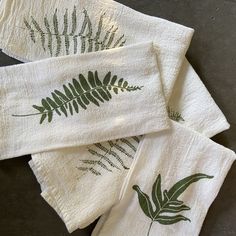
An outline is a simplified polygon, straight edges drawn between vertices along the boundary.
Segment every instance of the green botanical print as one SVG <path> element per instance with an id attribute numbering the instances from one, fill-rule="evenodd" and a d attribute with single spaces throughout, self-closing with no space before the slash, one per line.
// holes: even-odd
<path id="1" fill-rule="evenodd" d="M 81 19 L 75 6 L 74 7 L 72 12 L 66 9 L 63 15 L 59 16 L 59 10 L 56 8 L 51 17 L 45 16 L 43 20 L 38 21 L 32 16 L 24 19 L 25 30 L 28 30 L 31 41 L 35 44 L 40 43 L 42 50 L 52 56 L 71 55 L 71 54 L 91 52 L 109 49 L 124 46 L 126 42 L 125 35 L 118 32 L 118 28 L 107 19 L 105 13 L 100 15 L 99 21 L 94 24 L 88 14 L 87 10 L 83 9 L 83 19 Z M 90 172 L 96 175 L 101 175 L 100 171 L 96 170 L 97 165 L 103 169 L 117 169 L 121 165 L 124 169 L 128 168 L 124 163 L 122 159 L 123 156 L 131 158 L 134 157 L 139 141 L 139 137 L 134 137 L 132 138 L 137 141 L 130 146 L 130 139 L 125 138 L 116 142 L 114 146 L 110 145 L 111 143 L 106 142 L 102 144 L 96 144 L 89 148 L 88 149 L 89 153 L 96 159 L 80 161 L 83 163 L 77 168 L 85 173 Z M 168 107 L 169 118 L 176 121 L 184 121 L 181 115 Z M 70 112 L 74 108 L 76 112 L 76 101 L 73 101 L 72 105 L 66 104 L 61 112 L 64 114 Z M 49 122 L 52 118 L 52 114 L 49 109 L 49 114 L 42 114 L 41 123 L 48 117 Z M 111 162 L 113 159 L 120 160 L 117 165 L 112 166 Z M 40 106 L 40 114 L 43 109 L 47 110 L 45 106 Z M 108 163 L 108 167 L 103 168 L 104 161 Z M 98 145 L 102 148 L 99 152 L 98 149 Z M 60 109 L 56 109 L 55 112 L 60 111 Z M 108 143 L 110 147 L 105 147 Z M 44 104 L 49 108 L 46 104 L 44 100 Z M 83 105 L 87 107 L 85 103 Z"/>
<path id="2" fill-rule="evenodd" d="M 83 109 L 86 110 L 91 103 L 97 105 L 95 106 L 100 106 L 100 103 L 103 103 L 112 99 L 112 91 L 116 94 L 120 92 L 130 92 L 138 90 L 141 90 L 143 86 L 129 86 L 128 82 L 122 78 L 120 79 L 115 75 L 112 76 L 111 72 L 108 72 L 102 82 L 99 78 L 97 71 L 93 72 L 89 71 L 87 80 L 84 76 L 85 75 L 79 74 L 78 79 L 73 78 L 72 83 L 68 83 L 68 85 L 63 85 L 63 91 L 55 90 L 51 93 L 51 97 L 46 97 L 41 100 L 41 105 L 33 105 L 33 108 L 38 112 L 33 114 L 21 115 L 12 115 L 18 117 L 23 117 L 39 115 L 41 116 L 40 123 L 41 124 L 47 119 L 49 123 L 51 122 L 55 113 L 60 116 L 63 115 L 67 117 L 69 113 L 70 114 L 79 113 L 79 109 Z"/>
<path id="3" fill-rule="evenodd" d="M 145 193 L 141 191 L 138 185 L 133 185 L 133 189 L 137 192 L 140 206 L 146 216 L 151 219 L 150 226 L 147 235 L 149 236 L 152 225 L 155 222 L 165 225 L 169 225 L 177 223 L 181 221 L 189 221 L 191 220 L 179 214 L 176 214 L 180 212 L 190 210 L 190 206 L 184 205 L 183 201 L 178 200 L 178 197 L 193 183 L 198 181 L 202 179 L 211 179 L 215 176 L 211 176 L 200 173 L 198 173 L 185 178 L 179 181 L 171 187 L 168 191 L 164 190 L 162 193 L 161 184 L 161 175 L 158 175 L 157 179 L 153 185 L 152 192 L 152 203 L 149 196 Z M 155 209 L 153 209 L 153 204 L 155 205 Z"/>
<path id="4" fill-rule="evenodd" d="M 51 18 L 45 16 L 42 24 L 40 24 L 32 15 L 30 19 L 24 19 L 24 24 L 29 33 L 31 40 L 34 44 L 40 43 L 43 51 L 48 52 L 50 56 L 71 55 L 69 54 L 83 53 L 103 50 L 125 46 L 126 41 L 125 36 L 118 33 L 118 27 L 110 23 L 109 20 L 105 19 L 105 13 L 100 16 L 99 21 L 95 24 L 92 22 L 86 10 L 83 11 L 83 17 L 82 21 L 78 16 L 76 7 L 74 7 L 73 12 L 70 14 L 67 8 L 65 12 L 62 21 L 62 17 L 58 17 L 59 10 L 57 8 Z M 140 139 L 140 137 L 135 137 L 131 138 L 125 138 L 111 142 L 98 143 L 88 147 L 88 152 L 91 154 L 90 159 L 80 161 L 80 165 L 77 168 L 85 174 L 89 172 L 95 175 L 102 175 L 100 169 L 108 171 L 115 169 L 129 169 L 129 162 L 125 162 L 124 157 L 131 159 L 133 159 Z M 63 30 L 60 32 L 58 22 L 62 22 L 62 26 Z M 82 24 L 78 25 L 80 21 Z"/>
<path id="5" fill-rule="evenodd" d="M 171 108 L 168 106 L 167 109 L 170 120 L 171 119 L 178 122 L 183 121 L 185 121 L 180 113 L 175 111 Z"/>
<path id="6" fill-rule="evenodd" d="M 68 9 L 65 10 L 63 17 L 58 17 L 58 9 L 56 9 L 51 20 L 46 15 L 43 20 L 43 23 L 39 23 L 33 16 L 28 20 L 24 17 L 24 24 L 29 33 L 29 35 L 33 43 L 40 42 L 43 50 L 50 53 L 51 56 L 54 56 L 74 54 L 78 53 L 78 49 L 80 44 L 80 53 L 96 51 L 114 48 L 123 46 L 126 41 L 124 35 L 118 35 L 118 28 L 113 25 L 109 24 L 109 22 L 104 25 L 104 20 L 105 14 L 101 14 L 97 27 L 94 27 L 88 14 L 84 8 L 83 13 L 84 17 L 80 25 L 77 15 L 77 10 L 75 5 L 73 11 L 70 15 Z M 62 21 L 62 25 L 58 24 Z"/>
<path id="7" fill-rule="evenodd" d="M 81 164 L 77 169 L 85 173 L 89 172 L 97 176 L 101 176 L 102 174 L 101 170 L 111 172 L 113 172 L 113 169 L 119 170 L 128 170 L 129 166 L 133 159 L 136 151 L 136 147 L 140 141 L 140 137 L 135 137 L 131 138 L 124 139 L 124 138 L 113 141 L 110 141 L 102 143 L 98 143 L 88 147 L 88 152 L 91 154 L 90 159 L 80 160 Z"/>

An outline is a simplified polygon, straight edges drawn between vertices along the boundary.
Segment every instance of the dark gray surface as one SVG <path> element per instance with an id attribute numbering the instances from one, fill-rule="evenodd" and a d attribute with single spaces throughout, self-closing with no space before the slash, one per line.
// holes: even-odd
<path id="1" fill-rule="evenodd" d="M 236 114 L 235 110 L 236 94 L 236 0 L 161 0 L 157 1 L 151 0 L 120 0 L 120 2 L 137 10 L 147 14 L 164 18 L 194 28 L 196 31 L 188 55 L 189 60 L 200 76 L 215 100 L 227 117 L 231 125 L 231 129 L 214 137 L 215 141 L 223 145 L 236 151 Z M 27 163 L 31 157 L 19 158 L 0 162 L 0 236 L 64 236 L 69 235 L 67 232 L 63 223 L 53 210 L 40 196 L 40 188 Z M 217 198 L 210 209 L 202 229 L 201 236 L 227 236 L 236 235 L 236 164 L 234 164 Z M 16 63 L 18 62 L 0 53 L 0 66 L 4 66 Z M 83 236 L 91 234 L 92 227 L 82 231 L 78 230 L 70 235 L 75 236 Z"/>

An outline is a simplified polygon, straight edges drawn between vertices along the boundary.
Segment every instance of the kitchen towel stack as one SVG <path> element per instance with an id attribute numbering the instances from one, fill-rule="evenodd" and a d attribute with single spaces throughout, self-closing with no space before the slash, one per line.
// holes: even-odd
<path id="1" fill-rule="evenodd" d="M 163 82 L 163 88 L 166 99 L 169 104 L 175 119 L 180 120 L 180 114 L 185 121 L 185 125 L 209 137 L 210 137 L 230 127 L 222 113 L 214 102 L 190 64 L 186 61 L 182 64 L 186 52 L 190 43 L 193 30 L 189 28 L 155 17 L 148 16 L 133 10 L 123 5 L 111 0 L 100 0 L 96 1 L 90 0 L 54 0 L 49 2 L 45 0 L 32 1 L 20 0 L 1 0 L 1 11 L 0 26 L 1 30 L 0 39 L 0 48 L 6 53 L 25 62 L 66 55 L 77 53 L 84 53 L 108 49 L 142 42 L 151 41 L 160 49 L 159 62 L 159 66 Z M 174 89 L 175 93 L 172 93 L 174 87 L 179 89 Z"/>
<path id="2" fill-rule="evenodd" d="M 28 64 L 1 69 L 0 93 L 1 125 L 4 134 L 1 143 L 1 159 L 32 153 L 30 164 L 41 186 L 43 198 L 57 211 L 70 232 L 85 227 L 114 206 L 109 213 L 102 217 L 94 233 L 96 235 L 125 235 L 145 235 L 137 226 L 143 227 L 147 224 L 142 215 L 137 213 L 135 220 L 123 221 L 123 213 L 127 219 L 135 218 L 130 212 L 140 210 L 135 197 L 137 192 L 140 206 L 153 225 L 156 220 L 162 225 L 173 224 L 173 226 L 154 229 L 152 233 L 170 235 L 175 230 L 180 236 L 184 232 L 194 235 L 198 233 L 208 208 L 215 197 L 235 157 L 232 152 L 212 142 L 208 138 L 230 127 L 224 116 L 185 57 L 193 33 L 192 29 L 161 19 L 142 14 L 111 0 L 51 1 L 2 0 L 0 7 L 0 25 L 1 39 L 0 46 L 4 52 L 25 62 L 36 61 Z M 192 219 L 194 223 L 189 226 L 184 225 L 192 217 L 160 215 L 166 211 L 151 208 L 147 195 L 140 190 L 143 186 L 148 193 L 154 181 L 157 189 L 152 194 L 159 193 L 160 207 L 167 205 L 170 213 L 191 210 L 177 199 L 184 191 L 167 203 L 171 190 L 161 193 L 161 175 L 167 188 L 175 183 L 185 190 L 192 183 L 205 178 L 212 184 L 207 192 L 202 197 L 193 198 L 196 192 L 203 191 L 201 185 L 199 191 L 192 189 L 184 200 L 191 200 L 191 205 L 204 202 Z M 213 154 L 219 156 L 212 168 L 206 169 L 207 163 L 213 162 Z M 170 118 L 175 121 L 170 123 L 166 111 Z M 133 226 L 128 230 L 127 222 Z M 153 196 L 155 205 L 158 198 Z"/>

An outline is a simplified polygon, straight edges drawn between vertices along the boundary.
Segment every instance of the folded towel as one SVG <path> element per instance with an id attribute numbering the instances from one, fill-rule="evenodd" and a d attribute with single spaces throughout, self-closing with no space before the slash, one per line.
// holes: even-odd
<path id="1" fill-rule="evenodd" d="M 65 223 L 69 233 L 77 229 L 86 227 L 114 205 L 119 199 L 118 193 L 119 193 L 130 166 L 134 158 L 135 150 L 132 150 L 140 139 L 139 137 L 116 140 L 107 145 L 98 144 L 86 147 L 64 149 L 59 151 L 50 152 L 46 155 L 43 153 L 33 155 L 30 165 L 40 184 L 42 189 L 42 196 L 55 210 Z M 121 146 L 123 142 L 127 143 L 126 150 L 130 152 L 126 154 Z"/>
<path id="2" fill-rule="evenodd" d="M 185 58 L 180 73 L 174 87 L 173 92 L 169 101 L 169 108 L 173 110 L 171 116 L 177 120 L 181 119 L 184 126 L 188 127 L 208 137 L 212 137 L 217 134 L 229 128 L 230 127 L 226 119 L 219 108 L 214 101 L 194 70 L 190 67 L 188 62 Z M 181 113 L 181 118 L 179 116 Z"/>
<path id="3" fill-rule="evenodd" d="M 96 51 L 152 40 L 159 49 L 159 64 L 166 100 L 170 99 L 168 111 L 171 118 L 210 137 L 230 127 L 225 118 L 196 74 L 186 59 L 182 68 L 180 66 L 192 35 L 191 29 L 157 18 L 144 15 L 113 1 L 107 0 L 99 0 L 95 2 L 91 0 L 69 1 L 54 0 L 49 2 L 41 1 L 12 0 L 10 1 L 2 0 L 0 9 L 3 13 L 0 19 L 1 45 L 4 52 L 23 61 L 28 61 L 69 54 Z M 120 188 L 134 157 L 139 141 L 139 137 L 115 140 L 81 148 L 64 149 L 49 153 L 42 153 L 32 156 L 31 166 L 42 188 L 42 195 L 64 220 L 69 230 L 72 231 L 79 227 L 84 227 L 91 222 L 105 210 L 108 210 L 112 202 L 117 200 L 117 195 L 113 194 Z M 83 174 L 101 177 L 94 184 L 90 183 L 87 187 L 100 186 L 99 190 L 95 188 L 96 194 L 103 190 L 102 183 L 110 187 L 106 194 L 111 194 L 111 199 L 106 202 L 100 199 L 96 201 L 100 207 L 96 210 L 88 208 L 80 214 L 81 206 L 93 205 L 94 198 L 80 198 L 80 205 L 75 196 L 81 195 L 81 186 L 86 185 L 86 179 L 76 180 Z M 112 159 L 120 170 L 106 162 Z M 86 214 L 90 212 L 91 216 L 86 219 Z M 105 161 L 106 167 L 100 167 Z M 111 175 L 103 175 L 108 171 Z M 180 77 L 176 80 L 178 73 Z M 24 43 L 26 38 L 28 43 Z"/>
<path id="4" fill-rule="evenodd" d="M 134 136 L 157 131 L 168 128 L 168 119 L 157 63 L 156 55 L 152 43 L 147 43 L 87 54 L 54 58 L 26 64 L 0 68 L 0 119 L 1 123 L 0 160 L 17 156 L 60 148 L 85 145 L 118 138 Z"/>
<path id="5" fill-rule="evenodd" d="M 190 42 L 193 30 L 177 24 L 158 18 L 145 15 L 138 12 L 112 0 L 99 0 L 95 1 L 91 0 L 54 0 L 49 2 L 44 0 L 33 1 L 21 0 L 1 0 L 0 11 L 2 16 L 0 19 L 0 46 L 4 52 L 23 61 L 32 61 L 49 57 L 77 53 L 82 53 L 107 49 L 152 40 L 160 49 L 160 69 L 163 79 L 164 92 L 168 102 L 170 97 L 186 51 Z M 175 119 L 180 119 L 185 121 L 186 125 L 197 131 L 202 132 L 208 136 L 212 136 L 230 127 L 224 116 L 209 94 L 189 63 L 186 61 L 176 85 L 176 89 L 180 87 L 181 96 L 172 96 L 172 100 L 170 103 L 170 108 Z M 199 96 L 193 96 L 196 90 Z"/>
<path id="6" fill-rule="evenodd" d="M 74 0 L 57 0 L 51 1 L 41 0 L 35 1 L 19 0 L 7 1 L 3 0 L 2 5 L 4 12 L 0 22 L 1 34 L 1 42 L 0 47 L 6 52 L 25 61 L 33 61 L 54 56 L 78 53 L 82 53 L 108 49 L 120 46 L 148 41 L 153 41 L 160 49 L 160 70 L 166 80 L 163 86 L 166 97 L 169 97 L 174 83 L 180 68 L 182 61 L 190 42 L 193 33 L 192 29 L 161 19 L 143 15 L 128 8 L 118 3 L 108 0 L 103 1 L 84 0 L 80 1 Z M 134 23 L 140 26 L 134 31 Z"/>
<path id="7" fill-rule="evenodd" d="M 117 236 L 124 235 L 134 236 L 153 235 L 177 236 L 188 235 L 194 236 L 199 234 L 204 219 L 210 206 L 217 195 L 220 188 L 236 156 L 234 152 L 223 147 L 203 136 L 178 124 L 173 122 L 172 129 L 154 134 L 147 135 L 140 145 L 135 160 L 132 165 L 128 175 L 124 182 L 123 187 L 120 193 L 120 200 L 100 221 L 92 234 L 93 236 L 100 235 L 104 236 L 109 235 Z"/>

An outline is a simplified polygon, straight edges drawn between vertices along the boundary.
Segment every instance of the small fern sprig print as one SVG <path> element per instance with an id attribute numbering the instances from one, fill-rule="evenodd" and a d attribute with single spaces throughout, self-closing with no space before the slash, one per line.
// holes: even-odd
<path id="1" fill-rule="evenodd" d="M 102 175 L 101 171 L 97 170 L 96 167 L 98 166 L 104 170 L 110 172 L 112 172 L 113 167 L 114 168 L 118 170 L 121 170 L 121 166 L 120 168 L 115 162 L 110 159 L 107 155 L 111 154 L 113 146 L 112 146 L 108 149 L 101 144 L 100 143 L 96 144 L 93 144 L 106 152 L 103 154 L 101 154 L 94 150 L 90 148 L 88 148 L 88 152 L 94 156 L 98 158 L 94 160 L 81 160 L 80 162 L 86 166 L 81 166 L 77 167 L 78 170 L 86 172 L 90 172 L 95 175 L 100 176 L 98 175 Z M 118 160 L 120 165 L 125 169 L 129 169 L 130 168 L 126 167 L 122 159 L 118 158 L 115 154 L 116 160 Z M 118 141 L 119 140 L 115 141 L 118 142 Z"/>
<path id="2" fill-rule="evenodd" d="M 63 115 L 68 117 L 68 114 L 74 115 L 74 113 L 79 113 L 79 109 L 83 109 L 86 110 L 91 103 L 99 107 L 101 102 L 103 103 L 112 99 L 112 91 L 116 94 L 120 92 L 130 92 L 140 90 L 144 87 L 142 86 L 129 86 L 128 82 L 123 79 L 124 78 L 119 79 L 116 75 L 112 76 L 111 72 L 108 72 L 102 82 L 99 78 L 97 71 L 93 72 L 89 71 L 87 81 L 84 76 L 85 75 L 80 74 L 78 79 L 73 78 L 72 83 L 68 83 L 68 85 L 63 85 L 63 92 L 55 90 L 51 93 L 51 97 L 47 97 L 42 99 L 40 105 L 33 105 L 33 108 L 38 112 L 24 115 L 12 115 L 15 117 L 25 117 L 39 115 L 41 116 L 40 123 L 41 125 L 47 117 L 50 124 L 55 113 L 60 116 Z"/>
<path id="3" fill-rule="evenodd" d="M 41 25 L 32 15 L 30 19 L 24 18 L 24 25 L 28 31 L 30 36 L 31 41 L 35 44 L 40 41 L 42 48 L 44 52 L 49 52 L 51 56 L 67 55 L 74 54 L 78 53 L 79 41 L 80 39 L 80 53 L 90 52 L 97 51 L 119 47 L 121 47 L 125 44 L 126 40 L 124 35 L 118 35 L 118 28 L 113 25 L 108 28 L 107 25 L 104 25 L 104 21 L 105 13 L 100 16 L 99 21 L 97 27 L 94 26 L 88 14 L 87 10 L 83 9 L 83 18 L 81 26 L 79 28 L 79 20 L 77 10 L 75 6 L 70 16 L 68 9 L 66 9 L 64 15 L 59 18 L 58 9 L 55 10 L 51 20 L 48 16 L 45 16 Z M 59 26 L 59 22 L 63 22 L 62 26 Z"/>
<path id="4" fill-rule="evenodd" d="M 181 194 L 193 183 L 198 181 L 202 179 L 211 179 L 215 176 L 211 176 L 201 173 L 196 174 L 192 175 L 183 179 L 179 181 L 171 187 L 168 191 L 164 190 L 162 193 L 161 182 L 161 175 L 159 174 L 152 188 L 152 203 L 149 197 L 146 193 L 142 192 L 138 185 L 134 185 L 133 188 L 137 193 L 140 206 L 146 216 L 151 219 L 151 222 L 148 231 L 147 236 L 151 235 L 150 234 L 151 228 L 154 222 L 157 222 L 163 225 L 169 225 L 177 223 L 181 221 L 189 221 L 191 220 L 177 213 L 184 211 L 190 210 L 190 206 L 184 205 L 184 202 L 178 199 Z M 155 209 L 153 209 L 153 205 L 155 205 Z"/>
<path id="5" fill-rule="evenodd" d="M 168 114 L 170 119 L 178 122 L 183 121 L 185 121 L 181 114 L 180 113 L 175 111 L 171 108 L 168 106 L 167 108 Z"/>
<path id="6" fill-rule="evenodd" d="M 76 168 L 80 171 L 84 172 L 82 176 L 89 172 L 97 176 L 102 176 L 102 170 L 107 172 L 113 172 L 114 169 L 120 171 L 125 170 L 129 170 L 129 166 L 133 159 L 136 152 L 138 144 L 137 141 L 139 142 L 140 138 L 138 135 L 135 139 L 131 138 L 124 138 L 113 141 L 106 142 L 102 143 L 97 143 L 92 145 L 88 147 L 88 152 L 92 155 L 90 155 L 89 159 L 81 160 L 81 164 Z M 122 144 L 122 148 L 117 149 L 117 145 L 121 147 Z"/>

